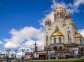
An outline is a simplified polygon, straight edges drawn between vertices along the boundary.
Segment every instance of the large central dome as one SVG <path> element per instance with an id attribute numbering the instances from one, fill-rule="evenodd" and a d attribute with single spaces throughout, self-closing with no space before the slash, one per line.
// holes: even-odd
<path id="1" fill-rule="evenodd" d="M 57 12 L 61 12 L 66 10 L 62 7 L 57 7 L 56 10 Z"/>

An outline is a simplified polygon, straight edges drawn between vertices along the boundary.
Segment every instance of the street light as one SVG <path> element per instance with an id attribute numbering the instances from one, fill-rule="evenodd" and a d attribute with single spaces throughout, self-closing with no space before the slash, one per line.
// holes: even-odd
<path id="1" fill-rule="evenodd" d="M 7 51 L 7 55 L 9 58 L 9 54 L 11 50 L 9 49 L 5 51 Z"/>
<path id="2" fill-rule="evenodd" d="M 16 60 L 16 56 L 17 50 L 15 50 L 15 58 Z"/>
<path id="3" fill-rule="evenodd" d="M 7 50 L 6 51 L 7 56 L 6 54 L 6 56 L 7 62 L 9 62 L 9 54 L 11 50 L 9 49 Z"/>
<path id="4" fill-rule="evenodd" d="M 26 49 L 22 49 L 22 58 L 21 58 L 23 62 L 24 56 L 23 58 L 23 54 L 25 50 Z"/>

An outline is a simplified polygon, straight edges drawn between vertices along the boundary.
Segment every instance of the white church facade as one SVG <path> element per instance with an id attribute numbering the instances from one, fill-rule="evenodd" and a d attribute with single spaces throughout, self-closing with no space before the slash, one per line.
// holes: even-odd
<path id="1" fill-rule="evenodd" d="M 83 43 L 84 39 L 83 36 L 79 33 L 78 32 L 76 28 L 76 26 L 72 18 L 71 19 L 71 15 L 69 11 L 68 13 L 64 8 L 60 7 L 56 8 L 53 15 L 54 15 L 54 22 L 52 22 L 48 17 L 45 21 L 45 43 L 44 50 L 47 51 L 47 55 L 48 53 L 47 57 L 50 58 L 57 58 L 61 57 L 59 58 L 67 57 L 68 55 L 68 57 L 72 55 L 73 56 L 78 55 L 76 56 L 83 55 L 84 55 L 84 48 Z M 74 54 L 76 55 L 73 55 Z"/>

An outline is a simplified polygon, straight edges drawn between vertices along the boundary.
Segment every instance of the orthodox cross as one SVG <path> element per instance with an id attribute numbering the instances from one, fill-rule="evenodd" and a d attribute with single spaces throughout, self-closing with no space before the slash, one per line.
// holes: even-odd
<path id="1" fill-rule="evenodd" d="M 35 48 L 35 52 L 37 52 L 37 43 L 35 41 L 35 44 L 32 44 L 36 46 L 33 48 Z"/>

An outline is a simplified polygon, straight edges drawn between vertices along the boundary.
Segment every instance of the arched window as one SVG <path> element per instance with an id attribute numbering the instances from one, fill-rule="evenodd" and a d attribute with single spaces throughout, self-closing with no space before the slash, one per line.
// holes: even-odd
<path id="1" fill-rule="evenodd" d="M 55 20 L 57 17 L 55 13 L 54 16 Z"/>
<path id="2" fill-rule="evenodd" d="M 63 12 L 57 12 L 57 18 L 62 18 L 63 16 Z"/>
<path id="3" fill-rule="evenodd" d="M 63 17 L 63 13 L 61 11 L 60 16 L 61 19 Z"/>
<path id="4" fill-rule="evenodd" d="M 54 43 L 56 43 L 56 38 L 54 36 Z"/>
<path id="5" fill-rule="evenodd" d="M 57 50 L 57 47 L 55 45 L 54 50 Z"/>
<path id="6" fill-rule="evenodd" d="M 59 14 L 59 12 L 57 12 L 57 17 Z"/>
<path id="7" fill-rule="evenodd" d="M 61 43 L 61 37 L 59 37 L 59 43 Z"/>
<path id="8" fill-rule="evenodd" d="M 46 35 L 46 45 L 48 45 L 48 35 Z"/>
<path id="9" fill-rule="evenodd" d="M 82 43 L 82 39 L 80 37 L 80 43 Z"/>
<path id="10" fill-rule="evenodd" d="M 60 14 L 61 13 L 57 12 L 57 18 L 60 18 Z"/>
<path id="11" fill-rule="evenodd" d="M 69 40 L 69 33 L 67 33 L 68 37 L 68 42 Z"/>
<path id="12" fill-rule="evenodd" d="M 48 41 L 48 35 L 46 35 L 46 41 Z"/>
<path id="13" fill-rule="evenodd" d="M 59 50 L 62 50 L 62 46 L 61 47 L 60 45 Z"/>
<path id="14" fill-rule="evenodd" d="M 61 17 L 63 17 L 63 12 L 61 12 Z"/>
<path id="15" fill-rule="evenodd" d="M 71 35 L 70 31 L 67 31 L 68 41 L 69 42 L 71 42 L 71 36 L 69 35 Z"/>

